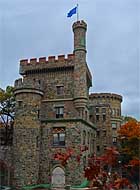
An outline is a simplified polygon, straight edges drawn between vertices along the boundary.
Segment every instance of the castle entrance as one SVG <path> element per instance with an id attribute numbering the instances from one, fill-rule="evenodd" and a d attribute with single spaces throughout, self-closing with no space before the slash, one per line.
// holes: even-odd
<path id="1" fill-rule="evenodd" d="M 65 174 L 64 170 L 60 167 L 57 167 L 53 170 L 52 175 L 52 186 L 55 188 L 62 188 L 63 189 L 65 185 Z"/>

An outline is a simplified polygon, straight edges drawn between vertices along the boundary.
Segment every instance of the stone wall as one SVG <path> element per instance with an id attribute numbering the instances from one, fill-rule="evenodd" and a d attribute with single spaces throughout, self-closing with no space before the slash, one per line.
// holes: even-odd
<path id="1" fill-rule="evenodd" d="M 97 136 L 96 141 L 96 145 L 97 145 L 96 150 L 98 155 L 102 154 L 107 146 L 116 146 L 118 145 L 117 140 L 117 130 L 120 128 L 121 124 L 121 108 L 122 96 L 118 95 L 119 94 L 103 93 L 92 93 L 89 98 L 90 114 L 90 118 L 92 122 L 96 124 L 97 130 L 96 136 Z M 113 122 L 116 127 L 114 126 L 113 128 Z M 99 118 L 99 119 L 97 118 L 98 116 Z M 116 139 L 116 143 L 115 141 Z"/>
<path id="2" fill-rule="evenodd" d="M 85 141 L 86 144 L 84 144 L 85 145 L 89 147 L 89 150 L 85 151 L 82 156 L 81 159 L 80 163 L 77 162 L 76 157 L 78 155 L 81 153 L 80 150 L 83 145 L 83 137 L 83 131 L 86 131 L 87 135 L 89 133 L 94 139 L 95 135 L 95 131 L 93 127 L 92 129 L 92 126 L 85 125 L 82 121 L 66 121 L 62 120 L 56 121 L 51 120 L 53 121 L 46 121 L 47 124 L 44 123 L 42 126 L 42 140 L 41 147 L 40 174 L 40 178 L 42 183 L 47 183 L 51 182 L 51 176 L 53 169 L 57 166 L 61 166 L 63 169 L 63 167 L 58 160 L 57 162 L 54 158 L 54 156 L 58 151 L 62 152 L 66 152 L 67 148 L 72 148 L 74 151 L 72 158 L 68 160 L 68 165 L 67 163 L 65 167 L 66 181 L 67 184 L 77 184 L 81 183 L 84 177 L 83 174 L 83 166 L 84 168 L 83 161 L 83 157 L 86 157 L 87 160 L 89 154 L 94 152 L 93 148 L 95 147 L 92 145 L 93 141 L 89 141 L 89 145 L 88 142 L 88 135 Z M 66 131 L 66 142 L 65 146 L 57 146 L 59 147 L 54 146 L 52 142 L 53 138 L 53 134 L 52 131 L 53 127 L 65 127 Z M 72 168 L 74 167 L 75 169 Z"/>

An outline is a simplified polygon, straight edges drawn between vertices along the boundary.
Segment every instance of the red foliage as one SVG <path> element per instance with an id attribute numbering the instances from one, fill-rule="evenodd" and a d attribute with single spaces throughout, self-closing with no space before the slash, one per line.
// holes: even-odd
<path id="1" fill-rule="evenodd" d="M 59 160 L 64 167 L 66 165 L 68 160 L 72 155 L 74 153 L 73 149 L 69 148 L 70 149 L 67 149 L 66 153 L 63 153 L 59 152 L 54 155 L 54 159 L 57 160 Z"/>
<path id="2" fill-rule="evenodd" d="M 115 181 L 113 185 L 114 188 L 118 190 L 121 188 L 126 188 L 124 187 L 132 188 L 132 186 L 130 182 L 129 183 L 128 179 L 124 178 L 119 178 L 116 180 Z"/>
<path id="3" fill-rule="evenodd" d="M 105 170 L 104 172 L 103 166 L 106 165 L 111 168 L 112 167 L 117 163 L 117 160 L 119 153 L 114 147 L 109 147 L 111 148 L 107 148 L 105 153 L 104 155 L 100 157 L 96 157 L 95 153 L 92 157 L 91 156 L 88 160 L 88 166 L 85 168 L 84 173 L 85 171 L 85 176 L 91 183 L 90 182 L 90 187 L 93 187 L 98 189 L 99 190 L 109 190 L 114 189 L 119 190 L 120 188 L 127 187 L 131 188 L 131 184 L 130 183 L 127 179 L 123 178 L 120 178 L 118 174 L 109 173 L 111 174 L 109 175 Z M 68 159 L 70 159 L 70 157 L 75 157 L 78 163 L 80 162 L 83 152 L 87 150 L 89 148 L 85 147 L 80 147 L 80 152 L 76 154 L 74 150 L 70 148 L 66 150 L 66 153 L 63 153 L 59 152 L 56 154 L 55 155 L 55 159 L 60 161 L 63 166 L 65 166 L 67 163 Z M 136 166 L 137 162 L 138 161 L 134 160 L 130 163 Z"/>
<path id="4" fill-rule="evenodd" d="M 65 153 L 59 152 L 58 152 L 54 155 L 54 159 L 57 160 L 59 160 L 64 167 L 66 165 L 68 160 L 69 160 L 70 157 L 74 156 L 74 149 L 71 148 L 67 148 Z M 82 153 L 88 150 L 88 147 L 86 146 L 80 146 L 79 151 L 81 152 L 76 155 L 75 156 L 76 159 L 79 164 L 82 156 Z"/>
<path id="5" fill-rule="evenodd" d="M 140 169 L 140 160 L 136 159 L 132 159 L 134 160 L 130 160 L 128 165 L 134 167 L 139 167 Z"/>
<path id="6" fill-rule="evenodd" d="M 104 166 L 105 165 L 114 166 L 117 162 L 118 157 L 119 153 L 115 147 L 107 147 L 106 150 L 105 154 L 99 158 L 102 162 Z"/>

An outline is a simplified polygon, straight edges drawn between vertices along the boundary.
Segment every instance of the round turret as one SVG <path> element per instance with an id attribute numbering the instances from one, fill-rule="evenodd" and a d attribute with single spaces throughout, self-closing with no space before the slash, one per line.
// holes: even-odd
<path id="1" fill-rule="evenodd" d="M 42 86 L 40 81 L 38 80 L 28 80 L 25 78 L 24 80 L 20 79 L 16 80 L 15 83 L 15 91 L 14 91 L 16 102 L 15 118 L 14 127 L 14 143 L 13 141 L 14 165 L 15 168 L 14 173 L 14 185 L 20 189 L 23 185 L 24 186 L 28 184 L 36 184 L 38 179 L 39 161 L 39 151 L 40 127 L 40 115 L 41 101 L 43 94 Z"/>
<path id="2" fill-rule="evenodd" d="M 80 50 L 87 52 L 86 51 L 86 36 L 87 24 L 83 21 L 78 21 L 73 24 L 74 40 L 74 52 Z"/>

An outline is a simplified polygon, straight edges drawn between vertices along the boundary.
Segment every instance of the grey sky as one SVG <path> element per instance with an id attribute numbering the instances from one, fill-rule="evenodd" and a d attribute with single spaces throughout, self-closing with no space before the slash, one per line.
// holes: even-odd
<path id="1" fill-rule="evenodd" d="M 123 115 L 130 115 L 140 120 L 140 114 L 139 107 L 140 103 L 139 92 L 140 87 L 139 83 L 140 79 L 139 72 L 139 37 L 139 32 L 138 28 L 140 20 L 140 0 L 58 0 L 0 0 L 0 87 L 4 88 L 8 85 L 13 85 L 15 79 L 19 77 L 19 59 L 45 56 L 72 53 L 73 49 L 73 35 L 71 27 L 73 22 L 77 19 L 75 14 L 71 18 L 67 18 L 68 11 L 75 6 L 78 1 L 79 5 L 79 10 L 80 18 L 86 21 L 88 25 L 87 38 L 87 61 L 93 75 L 93 87 L 89 90 L 92 92 L 109 92 L 121 94 L 123 97 L 122 111 Z"/>

